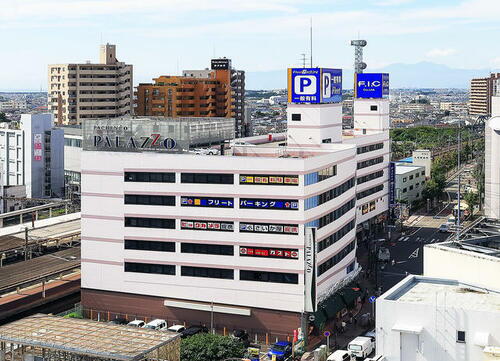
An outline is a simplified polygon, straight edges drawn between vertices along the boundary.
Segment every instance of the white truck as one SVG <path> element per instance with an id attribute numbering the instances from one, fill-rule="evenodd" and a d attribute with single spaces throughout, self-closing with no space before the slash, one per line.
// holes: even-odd
<path id="1" fill-rule="evenodd" d="M 375 348 L 375 342 L 374 338 L 370 337 L 358 336 L 348 344 L 348 351 L 357 358 L 363 359 L 367 357 L 372 353 Z"/>
<path id="2" fill-rule="evenodd" d="M 354 361 L 356 360 L 355 356 L 350 353 L 349 351 L 345 350 L 337 350 L 327 357 L 327 361 Z"/>

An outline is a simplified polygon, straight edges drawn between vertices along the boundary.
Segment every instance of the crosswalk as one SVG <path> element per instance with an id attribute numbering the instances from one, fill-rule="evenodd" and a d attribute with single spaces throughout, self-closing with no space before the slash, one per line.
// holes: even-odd
<path id="1" fill-rule="evenodd" d="M 438 238 L 427 239 L 422 237 L 418 237 L 413 239 L 411 237 L 405 236 L 407 237 L 403 236 L 396 241 L 401 242 L 406 242 L 410 241 L 414 242 L 418 242 L 426 244 L 429 244 L 441 242 L 443 241 Z"/>

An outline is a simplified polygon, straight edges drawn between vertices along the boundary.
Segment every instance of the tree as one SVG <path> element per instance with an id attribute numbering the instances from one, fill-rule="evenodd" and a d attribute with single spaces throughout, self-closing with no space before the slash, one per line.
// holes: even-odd
<path id="1" fill-rule="evenodd" d="M 479 204 L 479 195 L 477 192 L 469 191 L 465 193 L 464 198 L 465 201 L 469 207 L 470 214 L 473 215 L 474 207 Z"/>
<path id="2" fill-rule="evenodd" d="M 7 122 L 9 121 L 6 116 L 5 113 L 1 112 L 0 113 L 0 122 Z"/>
<path id="3" fill-rule="evenodd" d="M 208 333 L 200 333 L 182 340 L 181 347 L 181 361 L 219 361 L 233 357 L 240 358 L 244 356 L 245 348 L 242 342 L 237 339 L 227 336 L 216 335 Z"/>

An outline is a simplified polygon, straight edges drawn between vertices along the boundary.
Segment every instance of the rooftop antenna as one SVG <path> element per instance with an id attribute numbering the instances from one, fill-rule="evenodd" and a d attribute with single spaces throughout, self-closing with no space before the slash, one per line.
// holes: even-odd
<path id="1" fill-rule="evenodd" d="M 310 19 L 310 66 L 312 69 L 313 65 L 313 27 L 312 16 Z"/>
<path id="2" fill-rule="evenodd" d="M 363 62 L 363 48 L 367 45 L 367 41 L 365 40 L 360 40 L 359 37 L 359 33 L 358 36 L 358 40 L 352 40 L 350 45 L 355 47 L 355 53 L 354 72 L 357 73 L 363 73 L 363 70 L 367 68 L 367 64 Z"/>

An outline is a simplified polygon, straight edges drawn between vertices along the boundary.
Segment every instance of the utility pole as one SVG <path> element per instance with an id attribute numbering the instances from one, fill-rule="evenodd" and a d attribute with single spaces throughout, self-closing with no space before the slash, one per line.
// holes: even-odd
<path id="1" fill-rule="evenodd" d="M 24 258 L 26 262 L 28 255 L 28 227 L 26 227 L 24 228 L 25 232 L 25 241 Z"/>
<path id="2" fill-rule="evenodd" d="M 214 329 L 214 308 L 213 301 L 211 301 L 211 333 L 214 334 L 215 334 Z"/>

